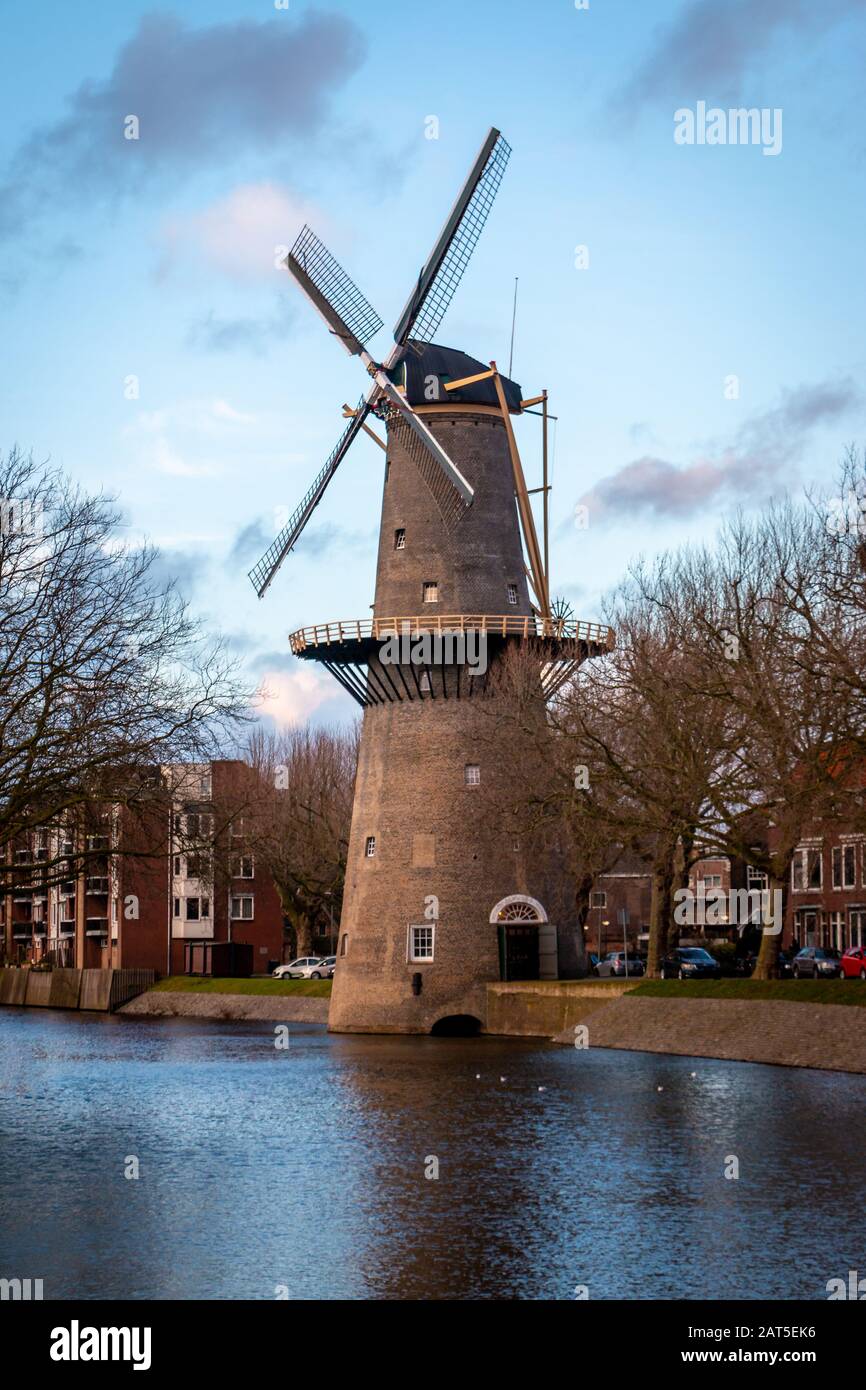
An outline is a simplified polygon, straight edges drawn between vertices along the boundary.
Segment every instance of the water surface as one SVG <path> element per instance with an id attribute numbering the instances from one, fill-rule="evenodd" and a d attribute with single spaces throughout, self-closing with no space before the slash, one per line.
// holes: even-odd
<path id="1" fill-rule="evenodd" d="M 49 1298 L 274 1298 L 280 1286 L 293 1298 L 473 1298 L 568 1299 L 584 1284 L 593 1298 L 826 1298 L 826 1280 L 866 1266 L 866 1217 L 859 1196 L 866 1185 L 866 1078 L 802 1070 L 602 1050 L 579 1051 L 526 1040 L 332 1037 L 318 1026 L 291 1025 L 289 1048 L 276 1049 L 273 1024 L 143 1019 L 3 1008 L 0 1022 L 0 1276 L 42 1278 Z M 739 1159 L 739 1181 L 723 1177 L 730 1155 Z M 139 1179 L 123 1176 L 129 1157 L 138 1159 Z"/>

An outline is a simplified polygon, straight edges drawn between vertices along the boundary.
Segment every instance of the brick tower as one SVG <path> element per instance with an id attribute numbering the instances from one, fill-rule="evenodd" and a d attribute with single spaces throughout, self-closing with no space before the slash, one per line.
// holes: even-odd
<path id="1" fill-rule="evenodd" d="M 555 618 L 510 419 L 529 405 L 517 385 L 463 353 L 432 341 L 483 225 L 508 157 L 508 146 L 492 130 L 395 329 L 395 348 L 382 365 L 363 346 L 382 322 L 315 236 L 305 228 L 288 257 L 288 268 L 340 342 L 363 362 L 374 384 L 349 417 L 349 426 L 291 520 L 250 575 L 261 596 L 292 547 L 355 436 L 373 414 L 386 425 L 385 472 L 373 616 L 301 628 L 289 638 L 295 655 L 322 662 L 364 709 L 330 1025 L 336 1031 L 402 1032 L 473 1031 L 486 1023 L 485 986 L 502 978 L 549 978 L 576 973 L 576 942 L 567 874 L 552 856 L 541 862 L 524 852 L 509 825 L 491 810 L 520 763 L 520 749 L 491 750 L 497 667 L 507 649 L 518 644 L 537 656 L 539 681 L 549 694 L 584 660 L 611 645 L 609 629 Z"/>

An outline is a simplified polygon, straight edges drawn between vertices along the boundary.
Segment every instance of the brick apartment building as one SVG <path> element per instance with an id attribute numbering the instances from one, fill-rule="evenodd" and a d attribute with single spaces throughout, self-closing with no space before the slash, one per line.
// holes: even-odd
<path id="1" fill-rule="evenodd" d="M 171 809 L 159 813 L 156 823 L 143 822 L 119 806 L 92 812 L 80 834 L 90 857 L 82 871 L 48 884 L 39 863 L 51 863 L 76 849 L 71 830 L 38 830 L 12 852 L 13 888 L 1 904 L 3 956 L 8 963 L 34 964 L 47 958 L 57 965 L 84 968 L 151 968 L 162 974 L 184 972 L 188 943 L 232 941 L 253 946 L 253 973 L 266 973 L 270 962 L 284 960 L 284 932 L 281 906 L 275 886 L 247 845 L 241 815 L 231 819 L 229 807 L 242 802 L 242 784 L 250 769 L 235 759 L 162 770 L 171 790 Z M 123 845 L 124 854 L 112 853 L 112 847 Z"/>
<path id="2" fill-rule="evenodd" d="M 866 945 L 866 837 L 838 826 L 824 823 L 810 828 L 812 833 L 802 841 L 795 853 L 787 894 L 784 941 L 804 947 L 814 945 L 843 951 L 849 947 Z"/>

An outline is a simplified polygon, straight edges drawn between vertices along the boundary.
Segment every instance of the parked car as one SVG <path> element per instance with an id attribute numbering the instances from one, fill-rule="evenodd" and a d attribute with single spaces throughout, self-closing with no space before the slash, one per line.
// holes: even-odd
<path id="1" fill-rule="evenodd" d="M 792 967 L 792 974 L 795 979 L 806 978 L 837 978 L 842 972 L 838 952 L 834 950 L 815 947 L 806 947 L 800 951 L 794 959 Z"/>
<path id="2" fill-rule="evenodd" d="M 866 948 L 860 947 L 852 947 L 845 951 L 840 960 L 841 977 L 845 979 L 856 978 L 866 981 Z"/>
<path id="3" fill-rule="evenodd" d="M 624 978 L 628 976 L 642 976 L 644 972 L 644 964 L 639 956 L 629 953 L 626 962 L 626 953 L 622 951 L 611 951 L 597 964 L 595 972 L 600 978 Z"/>
<path id="4" fill-rule="evenodd" d="M 721 974 L 720 962 L 703 948 L 693 947 L 677 947 L 660 962 L 661 979 L 678 978 L 683 980 L 698 978 L 719 978 Z"/>
<path id="5" fill-rule="evenodd" d="M 334 973 L 336 956 L 329 956 L 320 959 L 316 967 L 311 973 L 310 978 L 314 979 L 323 978 L 332 978 Z"/>
<path id="6" fill-rule="evenodd" d="M 273 978 L 283 978 L 293 979 L 312 978 L 314 973 L 320 965 L 321 957 L 311 957 L 299 958 L 290 963 L 278 966 L 273 973 Z M 322 978 L 320 969 L 316 978 Z"/>

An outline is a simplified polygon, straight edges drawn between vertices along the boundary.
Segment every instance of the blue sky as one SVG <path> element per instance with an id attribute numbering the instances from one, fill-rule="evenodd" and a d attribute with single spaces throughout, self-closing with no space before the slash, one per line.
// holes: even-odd
<path id="1" fill-rule="evenodd" d="M 121 499 L 130 543 L 147 536 L 163 549 L 162 565 L 274 695 L 265 709 L 276 720 L 345 718 L 354 707 L 326 674 L 287 655 L 286 633 L 305 622 L 366 615 L 373 593 L 382 454 L 366 439 L 356 445 L 265 600 L 257 601 L 245 573 L 306 489 L 342 430 L 341 402 L 357 400 L 366 382 L 358 363 L 337 349 L 273 258 L 308 219 L 386 320 L 371 349 L 386 355 L 393 323 L 489 125 L 499 126 L 514 149 L 504 185 L 438 340 L 507 365 L 513 279 L 520 276 L 514 375 L 529 395 L 548 387 L 557 421 L 554 461 L 552 587 L 589 620 L 633 557 L 712 534 L 725 510 L 832 480 L 843 447 L 865 438 L 863 241 L 866 138 L 862 108 L 866 0 L 593 0 L 581 11 L 569 0 L 362 4 L 205 0 L 157 8 L 133 0 L 0 0 L 4 82 L 0 86 L 0 300 L 4 346 L 0 391 L 0 449 L 16 443 Z M 676 145 L 673 112 L 701 103 L 782 110 L 782 152 L 768 157 L 758 145 Z M 539 481 L 540 443 L 536 420 L 517 426 L 530 486 Z M 139 140 L 123 140 L 124 119 L 139 117 Z M 590 509 L 585 531 L 572 520 L 579 502 Z M 588 247 L 589 268 L 575 267 L 577 246 Z"/>

